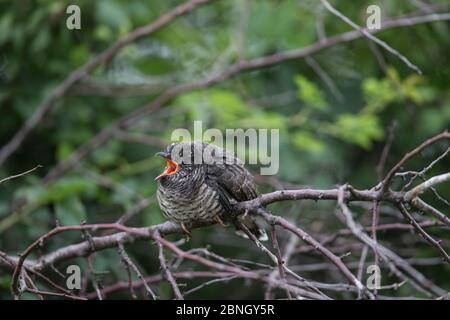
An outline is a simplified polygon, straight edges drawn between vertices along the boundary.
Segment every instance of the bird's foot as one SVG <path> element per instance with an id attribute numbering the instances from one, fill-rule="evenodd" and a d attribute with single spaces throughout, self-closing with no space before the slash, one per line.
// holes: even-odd
<path id="1" fill-rule="evenodd" d="M 222 226 L 224 227 L 228 227 L 227 226 L 220 217 L 221 216 L 216 215 L 214 218 L 214 220 Z"/>
<path id="2" fill-rule="evenodd" d="M 187 228 L 184 223 L 180 223 L 180 225 L 182 229 L 185 234 L 186 243 L 187 241 L 188 243 L 191 239 L 191 233 Z"/>

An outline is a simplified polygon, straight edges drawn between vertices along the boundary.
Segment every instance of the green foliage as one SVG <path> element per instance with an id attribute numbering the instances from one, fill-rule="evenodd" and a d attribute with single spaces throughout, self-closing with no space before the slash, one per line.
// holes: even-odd
<path id="1" fill-rule="evenodd" d="M 311 107 L 323 111 L 327 111 L 327 104 L 323 92 L 319 90 L 317 86 L 313 82 L 309 81 L 306 77 L 299 75 L 295 77 L 295 82 L 298 88 L 298 98 L 306 104 L 306 107 Z"/>
<path id="2" fill-rule="evenodd" d="M 366 149 L 371 148 L 373 140 L 379 140 L 383 138 L 383 131 L 376 116 L 370 115 L 361 115 L 343 114 L 338 117 L 334 129 L 336 134 L 349 143 L 354 143 Z"/>
<path id="3" fill-rule="evenodd" d="M 298 131 L 294 133 L 292 137 L 293 141 L 293 145 L 297 147 L 298 149 L 317 154 L 323 153 L 327 145 L 310 133 L 305 131 Z"/>
<path id="4" fill-rule="evenodd" d="M 89 180 L 83 177 L 67 177 L 60 180 L 54 184 L 48 187 L 45 187 L 38 185 L 29 186 L 19 189 L 15 195 L 19 198 L 25 198 L 28 202 L 43 205 L 50 203 L 57 203 L 67 199 L 75 195 L 85 195 L 90 196 L 94 195 L 97 189 Z"/>
<path id="5" fill-rule="evenodd" d="M 436 91 L 431 87 L 425 85 L 425 78 L 416 74 L 411 74 L 402 81 L 397 71 L 391 67 L 388 69 L 386 78 L 382 79 L 369 78 L 364 81 L 362 86 L 367 105 L 364 107 L 363 112 L 368 113 L 379 113 L 390 104 L 397 102 L 400 103 L 410 101 L 418 105 L 422 105 L 432 101 L 436 98 Z"/>

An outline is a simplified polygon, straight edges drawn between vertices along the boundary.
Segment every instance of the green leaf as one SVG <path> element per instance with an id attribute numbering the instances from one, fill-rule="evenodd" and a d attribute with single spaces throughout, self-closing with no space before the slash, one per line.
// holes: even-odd
<path id="1" fill-rule="evenodd" d="M 380 112 L 390 103 L 396 100 L 398 96 L 398 92 L 392 84 L 390 80 L 386 79 L 379 80 L 374 78 L 365 79 L 362 85 L 363 90 L 363 94 L 367 104 L 363 110 L 364 113 L 376 113 Z"/>
<path id="2" fill-rule="evenodd" d="M 345 114 L 338 116 L 336 123 L 337 130 L 337 134 L 344 140 L 350 143 L 358 145 L 366 149 L 370 149 L 374 140 L 378 140 L 383 139 L 384 133 L 380 125 L 377 117 L 373 115 L 364 114 L 360 115 Z"/>
<path id="3" fill-rule="evenodd" d="M 315 137 L 310 133 L 306 131 L 298 131 L 293 134 L 292 138 L 292 142 L 294 146 L 298 148 L 300 150 L 306 151 L 314 154 L 318 154 L 323 153 L 326 148 L 326 145 L 321 141 Z"/>
<path id="4" fill-rule="evenodd" d="M 298 90 L 297 94 L 299 99 L 304 102 L 308 106 L 323 111 L 327 110 L 327 105 L 324 93 L 312 82 L 302 75 L 295 76 L 295 82 L 297 86 Z"/>

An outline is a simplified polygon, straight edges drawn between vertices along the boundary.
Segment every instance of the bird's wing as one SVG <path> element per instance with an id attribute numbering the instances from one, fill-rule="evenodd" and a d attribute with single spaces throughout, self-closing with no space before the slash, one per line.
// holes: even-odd
<path id="1" fill-rule="evenodd" d="M 223 153 L 223 163 L 219 163 L 207 165 L 206 178 L 206 182 L 215 187 L 219 194 L 219 200 L 228 213 L 224 218 L 233 221 L 237 229 L 236 233 L 247 237 L 246 233 L 241 230 L 243 225 L 247 227 L 248 231 L 256 236 L 259 240 L 264 241 L 268 239 L 265 231 L 260 225 L 255 217 L 248 215 L 244 215 L 240 217 L 235 217 L 232 208 L 232 201 L 240 202 L 253 199 L 257 197 L 256 187 L 253 177 L 249 171 L 244 168 L 244 164 L 237 158 L 233 155 L 221 149 Z"/>
<path id="2" fill-rule="evenodd" d="M 242 161 L 235 157 L 230 152 L 223 151 L 223 163 L 215 163 L 207 166 L 207 179 L 212 183 L 217 184 L 218 189 L 222 192 L 225 197 L 230 198 L 238 202 L 249 200 L 257 197 L 256 185 L 255 185 L 253 177 L 248 170 L 245 169 Z"/>

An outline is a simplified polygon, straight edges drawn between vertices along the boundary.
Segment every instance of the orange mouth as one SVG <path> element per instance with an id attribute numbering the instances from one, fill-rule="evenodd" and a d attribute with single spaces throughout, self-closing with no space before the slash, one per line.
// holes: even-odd
<path id="1" fill-rule="evenodd" d="M 162 177 L 174 174 L 178 172 L 180 168 L 179 164 L 169 159 L 165 159 L 167 160 L 167 165 L 164 171 L 154 179 L 157 180 Z"/>

